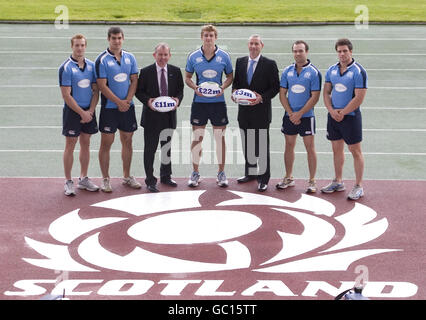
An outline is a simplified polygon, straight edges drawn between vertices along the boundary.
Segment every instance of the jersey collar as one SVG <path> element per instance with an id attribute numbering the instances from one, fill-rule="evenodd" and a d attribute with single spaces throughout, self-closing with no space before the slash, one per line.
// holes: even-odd
<path id="1" fill-rule="evenodd" d="M 307 59 L 307 63 L 306 64 L 302 66 L 302 69 L 300 73 L 302 73 L 306 67 L 308 67 L 311 63 L 309 59 Z M 296 62 L 293 63 L 294 69 L 296 72 L 297 74 L 297 66 Z M 298 75 L 300 75 L 299 73 Z"/>
<path id="2" fill-rule="evenodd" d="M 352 62 L 351 63 L 347 65 L 346 71 L 342 74 L 340 72 L 340 67 L 341 65 L 339 61 L 337 64 L 338 69 L 339 67 L 339 72 L 342 77 L 347 72 L 348 72 L 351 67 L 354 66 L 355 62 L 354 58 L 352 58 Z"/>
<path id="3" fill-rule="evenodd" d="M 204 54 L 203 46 L 202 45 L 200 49 L 202 54 L 202 55 L 207 62 L 208 62 L 212 61 L 215 57 L 218 50 L 218 48 L 216 44 L 215 47 L 214 53 L 211 59 L 207 59 Z"/>
<path id="4" fill-rule="evenodd" d="M 120 66 L 121 62 L 122 61 L 117 60 L 117 59 L 113 53 L 108 49 L 110 48 L 107 48 L 107 53 L 114 58 L 114 59 Z M 122 58 L 123 56 L 123 50 L 121 48 L 120 54 Z"/>
<path id="5" fill-rule="evenodd" d="M 71 56 L 73 55 L 70 55 L 70 60 L 78 66 L 81 71 L 84 71 L 86 67 L 87 63 L 86 62 L 86 58 L 84 58 L 84 64 L 83 68 L 80 68 L 78 64 L 78 61 Z"/>

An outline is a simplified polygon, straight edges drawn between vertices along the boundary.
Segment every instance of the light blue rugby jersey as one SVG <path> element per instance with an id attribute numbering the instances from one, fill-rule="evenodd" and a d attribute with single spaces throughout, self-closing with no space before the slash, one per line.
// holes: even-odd
<path id="1" fill-rule="evenodd" d="M 197 86 L 202 83 L 207 81 L 219 83 L 217 84 L 222 85 L 222 76 L 224 72 L 227 75 L 233 72 L 233 69 L 231 59 L 228 53 L 216 46 L 215 55 L 209 60 L 207 60 L 203 52 L 202 47 L 190 53 L 187 59 L 186 69 L 185 70 L 190 73 L 196 73 L 196 82 Z M 217 97 L 200 97 L 194 93 L 194 102 L 208 103 L 221 102 L 225 101 L 224 95 Z"/>
<path id="2" fill-rule="evenodd" d="M 282 74 L 280 84 L 281 87 L 288 89 L 288 98 L 291 109 L 295 112 L 300 111 L 309 99 L 310 99 L 312 91 L 320 91 L 321 89 L 322 76 L 319 70 L 308 60 L 308 63 L 304 66 L 298 75 L 296 65 L 295 63 L 285 68 Z M 310 117 L 314 116 L 314 111 L 313 108 L 301 116 L 303 117 Z"/>
<path id="3" fill-rule="evenodd" d="M 95 67 L 93 62 L 89 59 L 85 59 L 85 64 L 83 70 L 79 68 L 77 61 L 70 56 L 69 58 L 62 63 L 58 70 L 59 74 L 59 86 L 64 86 L 71 87 L 71 95 L 79 106 L 83 108 L 89 108 L 93 93 L 92 92 L 92 83 L 96 83 L 95 71 Z"/>
<path id="4" fill-rule="evenodd" d="M 351 63 L 343 74 L 340 74 L 340 63 L 337 63 L 329 67 L 324 81 L 332 84 L 332 91 L 331 95 L 332 101 L 332 105 L 334 109 L 342 109 L 353 99 L 355 92 L 355 88 L 367 88 L 367 83 L 368 79 L 366 70 L 358 63 L 356 63 L 353 59 Z M 349 115 L 355 115 L 355 112 L 360 112 L 359 107 L 353 112 L 349 113 Z"/>
<path id="5" fill-rule="evenodd" d="M 121 60 L 117 61 L 114 55 L 107 49 L 98 56 L 95 62 L 96 77 L 107 79 L 107 85 L 116 96 L 121 99 L 125 99 L 127 96 L 130 84 L 130 76 L 133 74 L 138 74 L 138 69 L 137 62 L 134 55 L 122 49 Z M 102 94 L 101 97 L 101 105 L 106 108 L 117 109 L 117 105 L 108 99 Z"/>

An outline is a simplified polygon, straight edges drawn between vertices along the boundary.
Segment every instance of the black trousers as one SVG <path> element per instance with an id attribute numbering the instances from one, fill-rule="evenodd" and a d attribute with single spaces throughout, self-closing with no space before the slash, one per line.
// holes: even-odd
<path id="1" fill-rule="evenodd" d="M 270 145 L 269 128 L 260 129 L 240 128 L 240 131 L 244 155 L 245 161 L 245 176 L 256 176 L 258 183 L 268 184 L 270 177 Z"/>
<path id="2" fill-rule="evenodd" d="M 143 158 L 146 177 L 145 181 L 146 185 L 154 185 L 157 183 L 157 179 L 154 175 L 154 167 L 153 169 L 155 155 L 159 142 L 161 147 L 161 154 L 160 158 L 161 162 L 160 169 L 160 180 L 166 180 L 171 178 L 172 171 L 171 160 L 171 142 L 174 129 L 163 129 L 163 130 L 155 128 L 144 128 L 144 154 Z"/>

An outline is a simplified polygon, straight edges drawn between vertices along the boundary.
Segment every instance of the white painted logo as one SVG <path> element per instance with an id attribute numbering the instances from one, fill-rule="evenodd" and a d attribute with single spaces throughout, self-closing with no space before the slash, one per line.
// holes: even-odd
<path id="1" fill-rule="evenodd" d="M 291 87 L 291 90 L 292 92 L 297 94 L 305 92 L 306 89 L 305 88 L 303 85 L 296 84 Z"/>
<path id="2" fill-rule="evenodd" d="M 88 79 L 83 79 L 81 80 L 77 83 L 78 87 L 83 88 L 88 88 L 90 85 L 90 80 Z"/>
<path id="3" fill-rule="evenodd" d="M 171 273 L 210 272 L 241 269 L 245 269 L 261 273 L 288 273 L 334 271 L 346 271 L 353 262 L 366 257 L 387 252 L 400 251 L 399 249 L 367 248 L 359 247 L 382 235 L 388 229 L 388 222 L 386 218 L 377 219 L 377 213 L 372 209 L 357 202 L 350 211 L 335 216 L 335 206 L 326 200 L 304 194 L 296 202 L 288 202 L 278 198 L 239 191 L 226 191 L 235 198 L 223 201 L 208 209 L 203 208 L 199 200 L 206 190 L 195 191 L 180 191 L 132 195 L 93 204 L 93 208 L 104 208 L 109 212 L 114 212 L 114 216 L 82 219 L 77 209 L 58 218 L 50 224 L 48 231 L 53 239 L 51 243 L 43 242 L 24 237 L 28 245 L 46 258 L 23 258 L 27 263 L 43 268 L 55 270 L 91 272 L 99 272 L 104 268 L 117 271 L 143 273 Z M 262 215 L 243 211 L 254 206 L 266 207 L 282 219 L 295 219 L 303 228 L 302 232 L 294 233 L 278 227 L 274 234 L 282 241 L 282 246 L 261 262 L 253 265 L 253 257 L 254 251 L 246 240 L 255 236 L 263 238 L 265 230 Z M 101 239 L 117 228 L 123 228 L 130 241 L 136 244 L 132 251 L 122 256 L 105 248 Z M 227 258 L 213 257 L 215 261 L 197 261 L 197 252 L 202 245 L 216 246 Z M 174 246 L 185 245 L 185 257 L 170 256 L 166 253 L 168 246 Z M 344 230 L 344 236 L 336 243 L 336 230 Z M 165 249 L 155 252 L 152 248 L 159 246 Z"/>
<path id="4" fill-rule="evenodd" d="M 120 73 L 114 76 L 114 80 L 117 82 L 123 82 L 127 80 L 127 74 L 125 73 Z"/>

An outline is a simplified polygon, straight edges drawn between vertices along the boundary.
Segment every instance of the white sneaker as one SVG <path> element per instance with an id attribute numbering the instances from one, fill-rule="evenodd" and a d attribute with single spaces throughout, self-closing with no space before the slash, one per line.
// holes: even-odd
<path id="1" fill-rule="evenodd" d="M 224 171 L 222 171 L 218 173 L 217 178 L 217 184 L 221 187 L 227 187 L 228 185 L 228 181 Z"/>
<path id="2" fill-rule="evenodd" d="M 188 181 L 188 186 L 190 187 L 194 187 L 198 186 L 200 179 L 200 174 L 198 172 L 194 171 L 191 175 L 189 180 Z"/>
<path id="3" fill-rule="evenodd" d="M 295 186 L 295 182 L 293 178 L 294 177 L 284 177 L 283 180 L 276 185 L 276 189 L 286 189 L 287 187 L 291 187 Z"/>
<path id="4" fill-rule="evenodd" d="M 111 193 L 112 192 L 112 188 L 110 182 L 110 178 L 104 178 L 101 186 L 101 191 L 108 193 Z"/>
<path id="5" fill-rule="evenodd" d="M 95 185 L 87 176 L 83 178 L 84 179 L 79 178 L 78 187 L 80 189 L 89 191 L 94 192 L 99 190 L 99 186 Z"/>
<path id="6" fill-rule="evenodd" d="M 309 193 L 316 193 L 317 189 L 315 180 L 309 180 L 308 185 L 306 192 Z"/>
<path id="7" fill-rule="evenodd" d="M 75 194 L 75 192 L 73 182 L 72 180 L 66 180 L 64 186 L 64 191 L 65 195 L 70 196 L 74 196 Z"/>
<path id="8" fill-rule="evenodd" d="M 362 197 L 364 196 L 364 191 L 362 187 L 358 185 L 355 185 L 348 195 L 348 199 L 353 200 L 357 200 Z"/>
<path id="9" fill-rule="evenodd" d="M 130 187 L 135 189 L 139 189 L 141 188 L 141 184 L 138 182 L 136 180 L 133 176 L 131 176 L 127 178 L 123 178 L 122 184 L 130 186 Z"/>
<path id="10" fill-rule="evenodd" d="M 332 193 L 336 191 L 339 192 L 346 190 L 343 182 L 338 182 L 335 180 L 334 180 L 327 185 L 325 187 L 321 188 L 321 192 L 326 193 Z"/>

